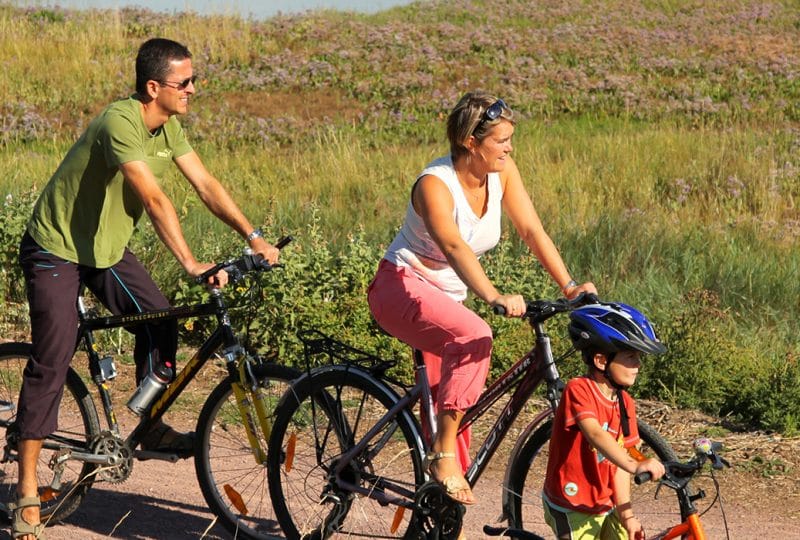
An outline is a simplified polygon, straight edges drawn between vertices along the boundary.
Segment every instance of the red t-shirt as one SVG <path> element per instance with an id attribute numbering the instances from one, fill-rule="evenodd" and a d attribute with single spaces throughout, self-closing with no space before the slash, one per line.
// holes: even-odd
<path id="1" fill-rule="evenodd" d="M 593 418 L 625 448 L 636 445 L 639 441 L 634 402 L 627 392 L 622 393 L 628 415 L 630 419 L 630 435 L 623 441 L 618 403 L 604 396 L 595 382 L 587 377 L 578 377 L 567 383 L 554 419 L 553 430 L 549 448 L 549 457 L 544 489 L 544 494 L 552 504 L 567 510 L 593 514 L 605 513 L 613 509 L 613 480 L 617 467 L 591 446 L 577 425 L 578 421 L 585 418 Z"/>

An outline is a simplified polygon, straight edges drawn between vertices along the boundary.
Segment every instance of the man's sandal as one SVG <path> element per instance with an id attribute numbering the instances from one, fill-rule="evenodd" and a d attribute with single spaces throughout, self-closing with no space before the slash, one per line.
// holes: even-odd
<path id="1" fill-rule="evenodd" d="M 13 511 L 12 529 L 11 533 L 13 538 L 20 538 L 28 535 L 32 535 L 38 539 L 43 538 L 44 525 L 41 523 L 32 524 L 26 521 L 22 515 L 22 509 L 30 507 L 41 507 L 39 496 L 30 496 L 28 497 L 23 497 L 14 502 L 8 503 L 8 508 Z"/>
<path id="2" fill-rule="evenodd" d="M 472 493 L 471 488 L 466 480 L 460 474 L 447 476 L 441 480 L 437 480 L 430 469 L 431 465 L 436 461 L 449 458 L 456 459 L 456 454 L 452 452 L 438 452 L 427 454 L 425 458 L 424 466 L 431 476 L 431 478 L 439 484 L 450 498 L 461 504 L 468 505 L 475 504 L 475 501 L 468 502 L 457 498 L 455 494 L 462 491 L 468 491 Z"/>

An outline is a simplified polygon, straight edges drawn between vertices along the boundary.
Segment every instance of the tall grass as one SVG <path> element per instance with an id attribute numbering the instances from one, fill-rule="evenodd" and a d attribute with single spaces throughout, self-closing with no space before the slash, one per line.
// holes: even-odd
<path id="1" fill-rule="evenodd" d="M 487 2 L 424 2 L 370 16 L 322 12 L 255 22 L 232 17 L 164 16 L 141 10 L 81 12 L 0 7 L 0 195 L 7 196 L 0 219 L 2 321 L 8 334 L 25 334 L 24 300 L 15 263 L 16 244 L 35 197 L 86 122 L 110 100 L 132 92 L 132 60 L 142 39 L 162 34 L 188 43 L 201 81 L 189 115 L 182 119 L 193 145 L 254 222 L 262 222 L 273 237 L 290 232 L 298 238 L 286 253 L 287 268 L 257 312 L 263 343 L 294 359 L 301 353 L 293 332 L 313 324 L 372 350 L 403 356 L 404 348 L 375 329 L 364 304 L 364 290 L 382 252 L 400 224 L 412 182 L 426 162 L 445 153 L 444 115 L 464 90 L 483 86 L 504 97 L 521 116 L 514 139 L 515 157 L 541 217 L 576 278 L 594 280 L 604 297 L 628 301 L 652 315 L 669 347 L 669 354 L 645 366 L 639 394 L 733 416 L 747 423 L 791 432 L 798 429 L 800 377 L 796 314 L 800 311 L 800 172 L 798 6 L 793 2 L 709 1 L 632 2 L 543 0 L 507 2 L 501 14 Z M 175 170 L 163 182 L 180 215 L 187 238 L 199 256 L 214 260 L 237 252 L 242 242 L 207 212 Z M 484 262 L 501 289 L 539 297 L 559 294 L 509 230 L 502 246 Z M 134 240 L 135 250 L 175 301 L 191 301 L 203 293 L 191 287 L 146 222 Z M 529 342 L 519 324 L 491 317 L 482 305 L 472 304 L 491 321 L 497 335 L 495 371 L 508 364 Z M 553 329 L 557 345 L 565 345 L 563 332 Z"/>

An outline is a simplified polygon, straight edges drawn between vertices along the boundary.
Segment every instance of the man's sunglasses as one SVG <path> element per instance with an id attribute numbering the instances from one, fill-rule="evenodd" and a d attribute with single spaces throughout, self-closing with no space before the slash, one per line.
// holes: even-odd
<path id="1" fill-rule="evenodd" d="M 163 86 L 167 86 L 181 91 L 187 88 L 190 84 L 194 84 L 198 76 L 194 75 L 181 81 L 158 81 Z"/>
<path id="2" fill-rule="evenodd" d="M 498 99 L 485 110 L 479 122 L 476 126 L 474 131 L 476 131 L 482 124 L 486 122 L 495 120 L 501 116 L 504 109 L 510 109 L 502 99 Z"/>

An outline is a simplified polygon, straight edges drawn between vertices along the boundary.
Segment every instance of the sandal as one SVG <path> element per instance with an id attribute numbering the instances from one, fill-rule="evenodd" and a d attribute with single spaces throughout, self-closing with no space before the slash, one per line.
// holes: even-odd
<path id="1" fill-rule="evenodd" d="M 446 495 L 460 504 L 469 505 L 475 504 L 475 501 L 464 501 L 454 496 L 457 492 L 468 491 L 472 495 L 471 487 L 462 475 L 451 475 L 446 477 L 441 480 L 436 479 L 430 468 L 434 462 L 443 459 L 456 459 L 456 454 L 452 452 L 437 452 L 426 455 L 424 463 L 425 468 L 431 476 L 432 479 L 442 487 Z"/>
<path id="2" fill-rule="evenodd" d="M 142 450 L 150 452 L 169 453 L 173 453 L 183 459 L 191 458 L 194 454 L 195 437 L 193 432 L 187 433 L 180 433 L 168 425 L 162 422 L 154 426 L 142 439 L 140 445 Z"/>
<path id="3" fill-rule="evenodd" d="M 40 522 L 35 524 L 31 524 L 22 517 L 22 509 L 29 507 L 41 507 L 39 496 L 20 497 L 16 502 L 12 502 L 8 504 L 8 508 L 13 512 L 12 528 L 11 533 L 13 538 L 20 538 L 28 535 L 32 535 L 38 539 L 43 538 L 44 525 Z"/>

